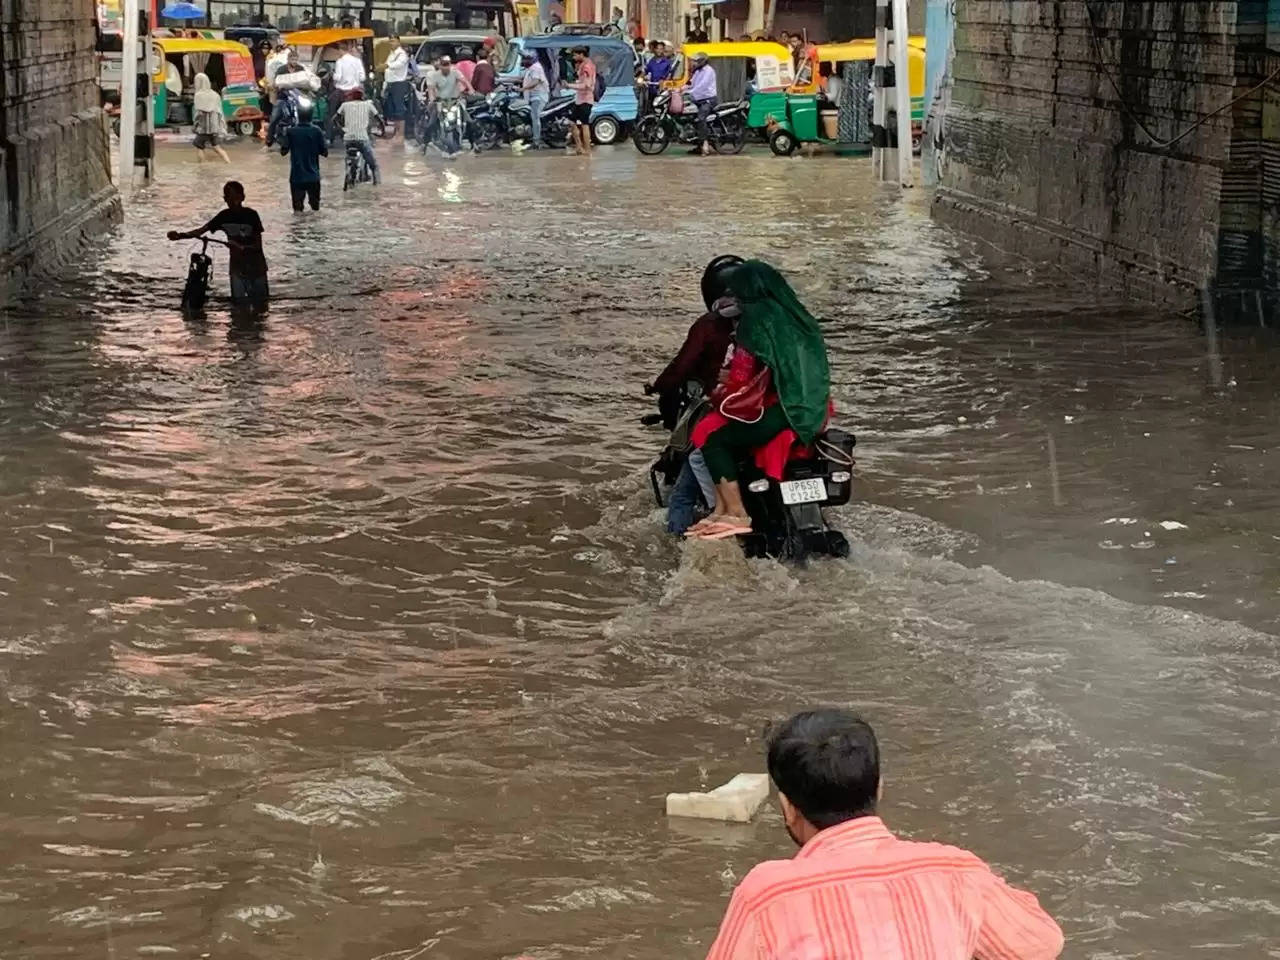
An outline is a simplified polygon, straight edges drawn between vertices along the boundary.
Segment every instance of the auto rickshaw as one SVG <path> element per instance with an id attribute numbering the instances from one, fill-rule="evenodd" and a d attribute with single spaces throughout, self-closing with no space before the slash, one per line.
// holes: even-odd
<path id="1" fill-rule="evenodd" d="M 756 131 L 763 141 L 769 116 L 785 116 L 787 91 L 794 82 L 793 60 L 788 48 L 776 42 L 760 41 L 689 43 L 682 46 L 670 78 L 661 84 L 662 89 L 680 89 L 689 82 L 688 63 L 699 54 L 706 54 L 717 73 L 718 97 L 722 103 L 750 99 L 746 124 L 749 131 Z"/>
<path id="2" fill-rule="evenodd" d="M 364 40 L 374 37 L 373 30 L 364 28 L 321 28 L 296 31 L 285 35 L 283 41 L 296 50 L 301 62 L 309 65 L 312 70 L 327 85 L 335 63 L 343 54 L 339 45 L 355 40 Z M 327 118 L 328 106 L 326 98 L 322 96 L 316 98 L 313 115 L 313 123 L 323 124 Z M 372 74 L 366 80 L 366 93 L 372 93 Z"/>
<path id="3" fill-rule="evenodd" d="M 852 62 L 874 62 L 876 54 L 875 40 L 864 39 L 844 43 L 811 46 L 794 82 L 786 97 L 785 111 L 779 111 L 768 118 L 768 142 L 775 155 L 788 156 L 804 143 L 839 144 L 835 131 L 824 120 L 834 123 L 838 114 L 838 104 L 827 96 L 828 77 L 823 77 L 823 66 L 830 66 L 830 76 L 839 76 L 841 64 Z M 908 41 L 908 87 L 911 100 L 913 151 L 919 151 L 924 117 L 925 77 L 926 59 L 924 37 L 911 37 Z"/>
<path id="4" fill-rule="evenodd" d="M 192 122 L 192 103 L 195 74 L 206 73 L 214 89 L 221 94 L 228 129 L 245 136 L 254 134 L 264 119 L 251 53 L 243 44 L 227 40 L 163 36 L 152 39 L 156 50 L 157 73 L 153 96 L 153 114 L 156 127 L 184 125 Z"/>

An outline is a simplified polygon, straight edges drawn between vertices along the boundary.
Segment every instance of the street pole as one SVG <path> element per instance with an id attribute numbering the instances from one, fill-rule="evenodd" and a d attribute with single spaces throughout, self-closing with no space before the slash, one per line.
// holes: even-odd
<path id="1" fill-rule="evenodd" d="M 898 179 L 903 187 L 911 186 L 913 182 L 912 159 L 911 111 L 908 56 L 908 0 L 893 0 L 893 42 L 896 101 L 898 158 Z"/>
<path id="2" fill-rule="evenodd" d="M 123 29 L 121 67 L 119 157 L 120 167 L 118 181 L 118 188 L 127 192 L 132 188 L 135 160 L 135 139 L 137 128 L 137 88 L 139 0 L 123 0 Z"/>
<path id="3" fill-rule="evenodd" d="M 891 178 L 897 169 L 897 157 L 890 155 L 890 137 L 886 125 L 887 103 L 890 90 L 886 88 L 890 67 L 888 44 L 888 31 L 891 14 L 890 0 L 876 0 L 875 19 L 875 40 L 876 54 L 873 78 L 872 145 L 873 171 L 876 179 L 881 182 Z"/>

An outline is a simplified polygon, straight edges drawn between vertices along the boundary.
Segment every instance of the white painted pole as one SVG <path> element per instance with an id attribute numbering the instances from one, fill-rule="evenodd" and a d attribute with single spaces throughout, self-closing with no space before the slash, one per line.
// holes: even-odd
<path id="1" fill-rule="evenodd" d="M 875 33 L 876 56 L 873 78 L 872 139 L 873 172 L 877 180 L 885 181 L 889 168 L 886 155 L 888 141 L 888 132 L 885 126 L 887 107 L 887 94 L 883 84 L 889 65 L 887 25 L 890 13 L 889 0 L 876 0 Z"/>
<path id="2" fill-rule="evenodd" d="M 898 160 L 898 181 L 905 187 L 913 185 L 913 159 L 911 125 L 911 110 L 908 41 L 909 28 L 908 21 L 908 0 L 893 0 L 893 56 L 896 79 L 896 97 Z"/>
<path id="3" fill-rule="evenodd" d="M 125 191 L 132 190 L 135 158 L 135 136 L 137 128 L 137 89 L 139 0 L 123 0 L 123 32 L 121 64 L 120 117 L 120 139 L 118 188 Z"/>

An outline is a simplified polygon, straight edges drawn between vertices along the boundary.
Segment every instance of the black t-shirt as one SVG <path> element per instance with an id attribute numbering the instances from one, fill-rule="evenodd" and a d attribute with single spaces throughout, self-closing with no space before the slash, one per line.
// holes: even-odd
<path id="1" fill-rule="evenodd" d="M 290 184 L 320 183 L 320 178 L 319 157 L 328 155 L 326 140 L 320 128 L 308 123 L 295 125 L 286 130 L 281 149 L 282 154 L 290 156 L 291 163 Z"/>
<path id="2" fill-rule="evenodd" d="M 251 208 L 242 206 L 236 209 L 228 208 L 216 215 L 204 228 L 204 232 L 223 232 L 229 241 L 246 246 L 254 244 L 253 248 L 245 249 L 230 248 L 230 272 L 242 276 L 256 277 L 266 275 L 268 271 L 266 259 L 261 247 L 261 239 L 264 229 L 259 214 Z"/>

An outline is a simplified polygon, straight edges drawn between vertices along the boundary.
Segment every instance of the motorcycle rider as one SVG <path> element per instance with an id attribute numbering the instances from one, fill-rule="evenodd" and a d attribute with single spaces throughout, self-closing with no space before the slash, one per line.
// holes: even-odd
<path id="1" fill-rule="evenodd" d="M 745 261 L 735 255 L 722 255 L 711 260 L 705 268 L 701 281 L 701 291 L 707 311 L 693 323 L 677 355 L 651 384 L 645 384 L 645 395 L 658 394 L 665 424 L 671 429 L 675 426 L 686 383 L 693 381 L 700 385 L 704 397 L 710 396 L 717 386 L 732 341 L 738 308 L 728 293 L 728 275 Z M 700 450 L 693 449 L 684 463 L 669 496 L 667 530 L 681 536 L 693 524 L 700 500 L 709 506 L 715 504 L 715 487 Z"/>
<path id="2" fill-rule="evenodd" d="M 538 60 L 535 52 L 530 49 L 522 52 L 521 61 L 524 68 L 522 75 L 521 86 L 522 95 L 530 107 L 530 118 L 532 130 L 532 149 L 540 149 L 542 145 L 541 114 L 549 99 L 550 89 L 544 68 Z"/>
<path id="3" fill-rule="evenodd" d="M 266 144 L 269 148 L 280 138 L 282 128 L 288 125 L 291 118 L 297 123 L 299 99 L 301 93 L 313 94 L 320 88 L 319 80 L 307 65 L 302 63 L 296 50 L 290 48 L 285 53 L 282 64 L 276 65 L 275 70 L 268 69 L 269 83 L 276 93 L 276 100 L 268 124 Z M 279 81 L 286 76 L 290 80 L 282 87 Z"/>
<path id="4" fill-rule="evenodd" d="M 743 456 L 754 450 L 756 464 L 771 478 L 781 480 L 790 452 L 797 443 L 810 446 L 823 429 L 831 411 L 831 386 L 826 345 L 816 319 L 809 313 L 777 269 L 756 259 L 735 268 L 728 276 L 729 289 L 742 312 L 734 333 L 735 344 L 727 377 L 711 398 L 714 408 L 698 421 L 692 432 L 693 444 L 702 452 L 716 485 L 714 514 L 687 531 L 686 535 L 706 539 L 725 539 L 752 533 L 752 520 L 744 505 L 738 481 L 738 464 Z"/>
<path id="5" fill-rule="evenodd" d="M 697 120 L 700 145 L 689 151 L 693 155 L 701 154 L 705 156 L 711 153 L 708 117 L 718 103 L 717 80 L 715 69 L 710 64 L 708 54 L 700 52 L 692 59 L 690 79 L 683 91 L 697 106 Z"/>
<path id="6" fill-rule="evenodd" d="M 469 114 L 466 108 L 465 96 L 473 91 L 471 86 L 462 73 L 453 66 L 451 58 L 447 55 L 440 57 L 437 71 L 426 84 L 432 117 L 430 123 L 432 132 L 439 127 L 442 116 L 442 111 L 455 102 L 462 112 L 463 125 L 474 148 L 478 152 L 473 133 Z"/>

